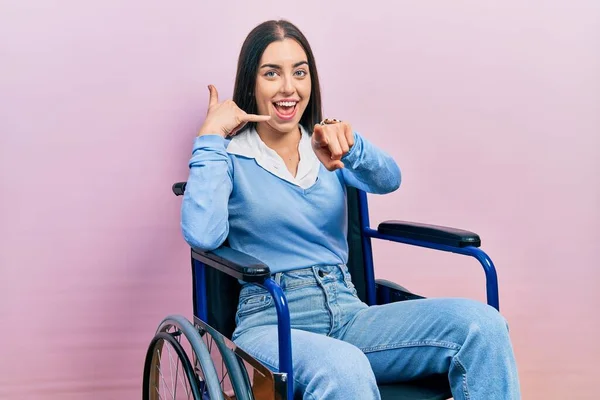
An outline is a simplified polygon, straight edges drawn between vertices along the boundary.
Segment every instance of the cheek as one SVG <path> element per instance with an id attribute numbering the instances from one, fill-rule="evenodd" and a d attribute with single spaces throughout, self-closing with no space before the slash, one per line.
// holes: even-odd
<path id="1" fill-rule="evenodd" d="M 262 91 L 258 88 L 257 88 L 255 92 L 255 98 L 257 105 L 258 110 L 261 111 L 265 111 L 265 110 L 268 106 L 267 101 L 268 103 L 268 99 Z"/>
<path id="2" fill-rule="evenodd" d="M 268 113 L 268 104 L 263 100 L 261 100 L 257 95 L 257 107 L 259 114 L 264 114 Z"/>
<path id="3" fill-rule="evenodd" d="M 306 106 L 310 98 L 311 94 L 311 84 L 310 80 L 306 80 L 301 87 L 298 88 L 298 91 L 303 100 L 303 102 Z"/>
<path id="4" fill-rule="evenodd" d="M 273 90 L 269 85 L 259 81 L 256 85 L 255 93 L 255 97 L 257 104 L 258 109 L 263 111 L 268 110 L 270 104 L 273 97 Z"/>

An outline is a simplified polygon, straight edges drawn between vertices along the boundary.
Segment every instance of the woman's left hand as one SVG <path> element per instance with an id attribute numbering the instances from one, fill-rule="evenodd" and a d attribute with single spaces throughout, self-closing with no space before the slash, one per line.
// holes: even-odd
<path id="1" fill-rule="evenodd" d="M 320 161 L 330 172 L 345 167 L 341 159 L 350 149 L 354 144 L 354 135 L 350 124 L 343 122 L 338 123 L 321 125 L 321 124 L 315 125 L 311 140 L 313 150 Z"/>

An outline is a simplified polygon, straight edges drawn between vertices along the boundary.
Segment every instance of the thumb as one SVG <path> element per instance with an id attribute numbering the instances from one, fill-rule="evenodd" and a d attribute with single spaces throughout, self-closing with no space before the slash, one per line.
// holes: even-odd
<path id="1" fill-rule="evenodd" d="M 343 169 L 345 167 L 342 161 L 338 160 L 331 165 L 336 169 Z"/>
<path id="2" fill-rule="evenodd" d="M 217 89 L 213 85 L 209 85 L 208 87 L 209 91 L 209 108 L 214 106 L 214 105 L 218 104 L 218 93 Z"/>

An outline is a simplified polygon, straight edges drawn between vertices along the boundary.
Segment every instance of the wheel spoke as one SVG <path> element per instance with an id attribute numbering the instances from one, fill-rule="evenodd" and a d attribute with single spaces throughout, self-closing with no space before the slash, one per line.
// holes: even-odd
<path id="1" fill-rule="evenodd" d="M 162 399 L 162 396 L 159 389 L 156 387 L 155 388 L 155 389 L 159 397 L 159 400 Z"/>
<path id="2" fill-rule="evenodd" d="M 187 396 L 189 399 L 190 393 L 190 389 L 188 385 L 188 379 L 186 379 L 186 377 L 181 376 L 181 379 L 184 383 L 184 388 Z M 179 370 L 176 375 L 178 376 L 176 377 L 180 377 L 179 372 Z M 179 367 L 179 362 L 177 366 Z M 183 371 L 183 368 L 182 369 Z"/>
<path id="3" fill-rule="evenodd" d="M 177 360 L 175 374 L 175 381 L 174 392 L 175 400 L 177 399 L 176 392 L 177 394 L 177 390 L 178 384 L 177 386 L 179 376 L 178 371 L 179 373 L 179 367 L 180 361 L 178 357 Z"/>
<path id="4" fill-rule="evenodd" d="M 174 400 L 176 400 L 176 393 L 177 389 L 176 382 L 177 382 L 176 377 L 174 381 L 173 372 L 173 364 L 174 362 L 172 354 L 170 350 L 171 349 L 167 349 L 168 356 L 169 358 L 170 374 L 173 391 L 172 393 L 173 399 Z"/>
<path id="5" fill-rule="evenodd" d="M 176 380 L 180 378 L 184 383 L 185 392 L 186 392 L 188 398 L 190 398 L 191 392 L 191 388 L 187 378 L 186 380 L 182 375 L 179 374 L 179 363 L 177 363 Z M 171 327 L 175 330 L 172 334 L 180 345 L 181 343 L 181 337 L 183 336 L 180 330 L 175 327 Z"/>
<path id="6" fill-rule="evenodd" d="M 225 364 L 223 360 L 221 362 L 221 381 L 220 379 L 221 390 L 224 391 L 225 384 L 225 380 L 227 376 L 228 372 L 225 367 Z"/>
<path id="7" fill-rule="evenodd" d="M 173 394 L 169 389 L 161 369 L 160 367 L 161 363 L 161 359 L 160 352 L 158 352 L 159 363 L 157 368 L 162 381 L 164 385 L 164 386 L 171 395 L 172 398 L 174 398 L 174 396 Z"/>

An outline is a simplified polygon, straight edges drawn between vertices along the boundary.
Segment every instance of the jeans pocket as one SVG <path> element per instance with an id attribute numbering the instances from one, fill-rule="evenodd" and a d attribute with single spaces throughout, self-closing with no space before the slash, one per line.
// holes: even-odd
<path id="1" fill-rule="evenodd" d="M 261 293 L 257 294 L 252 294 L 248 296 L 242 297 L 240 299 L 237 313 L 239 317 L 251 315 L 264 310 L 271 306 L 272 302 L 273 303 L 271 294 L 264 294 Z"/>

